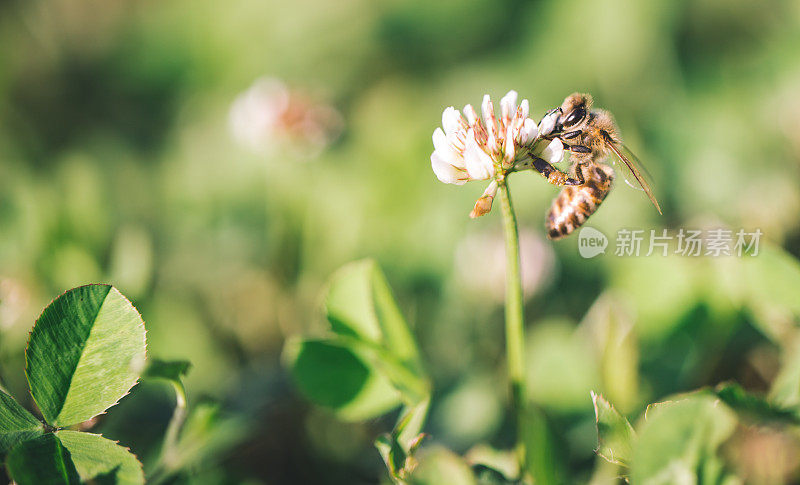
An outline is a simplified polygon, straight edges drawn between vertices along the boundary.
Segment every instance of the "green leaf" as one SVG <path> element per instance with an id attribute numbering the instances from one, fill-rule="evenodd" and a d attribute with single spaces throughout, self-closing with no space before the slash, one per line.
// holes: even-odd
<path id="1" fill-rule="evenodd" d="M 605 396 L 615 403 L 615 407 L 625 413 L 630 412 L 638 403 L 639 395 L 638 386 L 639 380 L 639 354 L 638 343 L 634 330 L 634 319 L 631 311 L 627 309 L 626 303 L 608 291 L 600 296 L 588 311 L 581 323 L 581 331 L 588 332 L 595 348 L 598 352 L 599 371 Z"/>
<path id="2" fill-rule="evenodd" d="M 800 262 L 781 248 L 765 245 L 756 257 L 746 256 L 742 258 L 741 265 L 744 270 L 744 274 L 741 282 L 747 286 L 745 296 L 753 306 L 762 306 L 767 305 L 787 309 L 796 315 L 800 315 L 800 300 L 797 296 L 797 290 L 800 286 Z"/>
<path id="3" fill-rule="evenodd" d="M 593 354 L 594 350 L 585 333 L 576 331 L 573 323 L 561 320 L 539 321 L 531 330 L 526 339 L 526 375 L 528 393 L 531 400 L 547 409 L 557 409 L 561 412 L 586 412 L 586 394 L 601 383 L 596 361 L 585 357 Z"/>
<path id="4" fill-rule="evenodd" d="M 391 434 L 385 434 L 379 437 L 374 443 L 392 476 L 399 479 L 403 479 L 415 464 L 414 455 L 426 435 L 421 432 L 425 421 L 430 403 L 428 399 L 414 406 L 406 406 L 403 410 L 400 417 Z"/>
<path id="5" fill-rule="evenodd" d="M 720 399 L 736 412 L 760 423 L 769 422 L 771 421 L 789 423 L 795 425 L 800 424 L 800 419 L 793 410 L 783 408 L 770 402 L 763 398 L 746 392 L 740 385 L 733 383 L 724 383 L 716 387 L 715 392 Z"/>
<path id="6" fill-rule="evenodd" d="M 406 474 L 406 467 L 408 455 L 395 437 L 390 434 L 384 434 L 376 438 L 375 445 L 384 461 L 389 472 L 392 477 L 398 479 L 403 479 Z"/>
<path id="7" fill-rule="evenodd" d="M 461 457 L 442 447 L 436 446 L 424 450 L 419 459 L 419 463 L 407 479 L 408 485 L 472 485 L 476 483 L 471 469 Z"/>
<path id="8" fill-rule="evenodd" d="M 619 258 L 609 267 L 611 279 L 610 286 L 626 296 L 626 300 L 633 305 L 633 313 L 637 315 L 635 328 L 638 338 L 643 342 L 657 342 L 669 335 L 680 323 L 682 317 L 695 305 L 700 294 L 698 279 L 699 264 L 695 260 L 671 254 L 667 257 L 647 258 Z"/>
<path id="9" fill-rule="evenodd" d="M 519 483 L 517 480 L 510 480 L 500 471 L 483 464 L 476 464 L 472 468 L 475 479 L 479 485 L 514 485 Z M 533 482 L 536 483 L 556 483 L 554 482 Z"/>
<path id="10" fill-rule="evenodd" d="M 655 485 L 668 485 L 676 483 L 720 483 L 725 473 L 724 461 L 718 452 L 720 445 L 732 435 L 737 425 L 735 414 L 712 393 L 703 391 L 649 409 L 646 420 L 640 429 L 631 464 L 631 483 L 645 483 Z"/>
<path id="11" fill-rule="evenodd" d="M 800 298 L 797 298 L 797 289 L 800 285 L 800 263 L 796 258 L 779 247 L 764 243 L 756 256 L 745 255 L 740 258 L 720 258 L 716 263 L 719 268 L 719 286 L 725 296 L 745 307 L 752 313 L 752 323 L 764 334 L 778 344 L 785 344 L 785 335 L 794 328 L 793 317 L 800 316 Z"/>
<path id="12" fill-rule="evenodd" d="M 341 335 L 357 337 L 364 340 L 379 343 L 382 339 L 381 331 L 376 317 L 371 295 L 370 277 L 373 265 L 372 261 L 357 261 L 349 264 L 339 269 L 331 279 L 325 301 L 326 314 L 334 332 Z"/>
<path id="13" fill-rule="evenodd" d="M 301 392 L 311 401 L 334 410 L 340 418 L 348 420 L 362 420 L 381 415 L 400 404 L 400 395 L 385 376 L 371 365 L 369 357 L 361 350 L 333 340 L 312 340 L 294 339 L 287 342 L 285 352 L 294 379 Z"/>
<path id="14" fill-rule="evenodd" d="M 150 359 L 142 377 L 147 379 L 167 381 L 172 384 L 176 394 L 177 402 L 185 406 L 186 402 L 186 393 L 183 379 L 191 368 L 191 363 L 185 360 L 167 361 L 156 359 Z"/>
<path id="15" fill-rule="evenodd" d="M 512 478 L 520 475 L 517 455 L 514 450 L 499 450 L 484 444 L 478 444 L 469 449 L 466 454 L 466 459 L 472 466 L 473 473 L 479 485 L 503 485 L 520 484 L 519 480 Z M 561 483 L 553 477 L 540 478 L 538 482 L 534 476 L 534 483 Z M 526 440 L 526 446 L 530 443 Z"/>
<path id="16" fill-rule="evenodd" d="M 381 345 L 403 361 L 418 364 L 418 351 L 412 335 L 396 304 L 385 277 L 375 262 L 371 260 L 362 260 L 345 265 L 332 277 L 326 299 L 326 313 L 334 332 L 344 336 L 355 336 L 360 339 Z"/>
<path id="17" fill-rule="evenodd" d="M 19 485 L 41 485 L 76 484 L 80 483 L 79 475 L 68 451 L 54 434 L 49 433 L 35 439 L 20 443 L 11 450 L 6 458 L 6 468 L 10 478 Z"/>
<path id="18" fill-rule="evenodd" d="M 156 359 L 150 359 L 142 377 L 149 379 L 158 379 L 167 380 L 182 385 L 182 378 L 186 376 L 191 367 L 191 363 L 185 360 L 167 361 Z"/>
<path id="19" fill-rule="evenodd" d="M 385 276 L 376 263 L 372 262 L 371 282 L 372 298 L 376 316 L 383 335 L 384 346 L 405 362 L 419 364 L 419 355 L 415 340 L 404 318 L 397 305 Z M 422 369 L 417 369 L 420 373 Z"/>
<path id="20" fill-rule="evenodd" d="M 430 405 L 430 400 L 427 399 L 412 406 L 406 406 L 396 424 L 393 434 L 401 444 L 406 451 L 411 451 L 412 447 L 419 444 L 419 440 L 427 415 Z"/>
<path id="21" fill-rule="evenodd" d="M 788 407 L 793 407 L 800 406 L 800 336 L 797 336 L 784 347 L 784 354 L 782 357 L 783 362 L 780 370 L 773 382 L 769 395 L 770 400 L 781 406 Z"/>
<path id="22" fill-rule="evenodd" d="M 16 402 L 14 398 L 0 390 L 0 453 L 4 453 L 20 442 L 32 439 L 43 434 L 44 429 L 42 423 Z"/>
<path id="23" fill-rule="evenodd" d="M 131 485 L 145 483 L 141 464 L 135 456 L 125 448 L 108 439 L 96 434 L 65 430 L 61 430 L 55 433 L 63 445 L 69 452 L 75 467 L 78 473 L 83 481 L 100 478 L 111 481 L 112 476 L 116 485 Z"/>
<path id="24" fill-rule="evenodd" d="M 633 453 L 633 445 L 636 435 L 632 426 L 612 405 L 601 396 L 592 391 L 591 395 L 594 405 L 596 419 L 598 439 L 598 447 L 595 453 L 612 463 L 629 467 Z"/>
<path id="25" fill-rule="evenodd" d="M 26 371 L 32 394 L 46 421 L 53 426 L 66 426 L 85 421 L 101 413 L 119 401 L 138 380 L 140 367 L 145 361 L 145 329 L 140 315 L 130 302 L 110 285 L 88 285 L 70 290 L 57 298 L 43 311 L 32 331 L 26 355 Z"/>
<path id="26" fill-rule="evenodd" d="M 328 340 L 336 349 L 326 345 L 312 344 L 313 352 L 336 353 L 332 358 L 334 366 L 327 370 L 335 374 L 346 375 L 345 386 L 338 386 L 334 383 L 316 383 L 312 372 L 295 375 L 304 393 L 316 402 L 334 408 L 345 419 L 369 419 L 395 406 L 397 393 L 405 404 L 415 405 L 426 400 L 430 394 L 430 383 L 423 369 L 415 341 L 395 302 L 385 278 L 374 261 L 364 260 L 345 265 L 331 279 L 325 300 L 326 314 L 336 337 Z M 299 354 L 297 343 L 291 349 L 287 342 L 286 352 L 293 364 L 297 355 L 305 357 L 298 363 L 309 362 L 309 354 Z M 382 399 L 377 390 L 365 385 L 373 383 L 386 389 Z M 370 397 L 356 400 L 356 395 L 365 396 L 367 390 Z M 320 356 L 327 361 L 332 356 Z"/>
<path id="27" fill-rule="evenodd" d="M 176 448 L 177 453 L 170 465 L 170 470 L 176 470 L 188 466 L 196 466 L 201 463 L 206 463 L 224 456 L 225 452 L 245 438 L 250 428 L 242 418 L 225 416 L 220 410 L 219 406 L 213 403 L 202 402 L 195 405 L 184 425 Z"/>

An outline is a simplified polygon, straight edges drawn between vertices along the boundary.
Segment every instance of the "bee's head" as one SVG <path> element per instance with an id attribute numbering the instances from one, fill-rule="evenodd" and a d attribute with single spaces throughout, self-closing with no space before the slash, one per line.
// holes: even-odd
<path id="1" fill-rule="evenodd" d="M 566 98 L 562 104 L 561 109 L 562 114 L 560 117 L 558 124 L 559 131 L 569 131 L 580 125 L 586 119 L 593 102 L 591 95 L 579 93 L 573 93 Z"/>

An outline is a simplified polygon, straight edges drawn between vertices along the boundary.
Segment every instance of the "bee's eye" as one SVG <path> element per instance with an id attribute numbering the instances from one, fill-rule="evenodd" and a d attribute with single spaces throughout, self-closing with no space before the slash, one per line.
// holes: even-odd
<path id="1" fill-rule="evenodd" d="M 586 111 L 584 107 L 580 106 L 572 111 L 567 117 L 563 123 L 563 127 L 569 127 L 581 121 L 586 115 Z"/>

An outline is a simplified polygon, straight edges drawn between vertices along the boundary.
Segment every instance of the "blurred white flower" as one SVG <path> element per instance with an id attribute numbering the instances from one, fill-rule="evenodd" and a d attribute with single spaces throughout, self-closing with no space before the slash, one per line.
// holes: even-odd
<path id="1" fill-rule="evenodd" d="M 288 108 L 289 102 L 288 90 L 282 82 L 273 78 L 260 78 L 251 87 L 236 98 L 231 107 L 229 117 L 229 121 L 232 133 L 239 142 L 255 150 L 263 150 L 269 143 L 274 135 L 281 118 Z"/>
<path id="2" fill-rule="evenodd" d="M 518 93 L 512 89 L 500 100 L 500 116 L 496 118 L 493 104 L 489 95 L 485 95 L 481 106 L 482 116 L 470 105 L 463 107 L 463 114 L 451 106 L 443 110 L 442 128 L 436 128 L 433 134 L 434 151 L 430 157 L 432 169 L 439 180 L 445 183 L 462 185 L 468 181 L 494 179 L 474 207 L 470 217 L 478 217 L 489 212 L 498 184 L 506 175 L 517 168 L 531 168 L 524 164 L 532 154 L 553 163 L 559 162 L 563 156 L 563 144 L 539 138 L 539 130 L 535 121 L 529 117 L 529 101 L 525 98 L 517 105 Z"/>
<path id="3" fill-rule="evenodd" d="M 459 283 L 465 286 L 466 290 L 476 295 L 488 295 L 499 304 L 504 300 L 505 276 L 505 243 L 503 237 L 495 234 L 473 234 L 468 236 L 459 243 L 455 252 L 455 269 Z M 530 298 L 550 280 L 554 270 L 555 256 L 551 246 L 534 231 L 522 230 L 520 234 L 520 261 L 523 293 L 525 298 Z"/>
<path id="4" fill-rule="evenodd" d="M 340 134 L 342 126 L 342 117 L 334 108 L 326 104 L 312 101 L 291 90 L 279 79 L 264 77 L 256 80 L 252 86 L 238 96 L 231 105 L 229 116 L 229 124 L 232 135 L 241 144 L 254 152 L 261 153 L 267 152 L 287 142 L 301 146 L 305 154 L 319 151 L 330 143 Z"/>

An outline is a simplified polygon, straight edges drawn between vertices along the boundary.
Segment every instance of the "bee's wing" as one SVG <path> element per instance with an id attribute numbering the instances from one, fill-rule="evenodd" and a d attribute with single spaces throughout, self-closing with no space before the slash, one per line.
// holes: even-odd
<path id="1" fill-rule="evenodd" d="M 618 160 L 627 167 L 627 170 L 622 170 L 626 183 L 637 190 L 636 182 L 646 194 L 660 214 L 662 213 L 659 205 L 651 189 L 647 179 L 652 179 L 646 169 L 641 162 L 623 143 L 616 142 L 607 136 L 606 141 L 608 146 L 613 152 Z"/>

